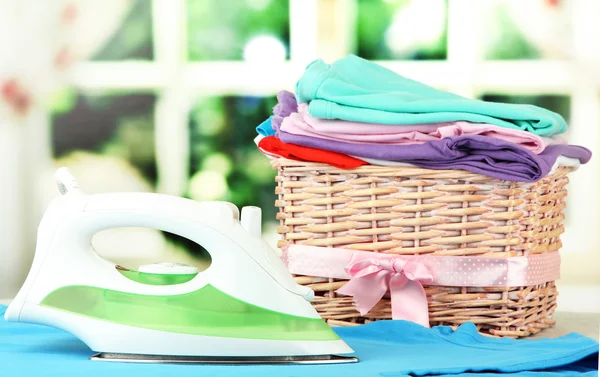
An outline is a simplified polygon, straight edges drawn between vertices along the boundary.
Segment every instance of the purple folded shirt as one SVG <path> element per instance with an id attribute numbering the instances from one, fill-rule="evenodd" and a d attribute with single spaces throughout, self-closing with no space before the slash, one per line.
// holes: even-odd
<path id="1" fill-rule="evenodd" d="M 279 130 L 279 138 L 284 142 L 309 147 L 332 151 L 353 156 L 409 163 L 423 168 L 443 170 L 450 169 L 461 169 L 481 174 L 499 179 L 517 182 L 535 182 L 547 175 L 560 155 L 567 157 L 579 159 L 582 164 L 587 163 L 591 157 L 591 152 L 584 147 L 571 145 L 550 145 L 542 153 L 537 155 L 518 145 L 501 139 L 477 135 L 450 137 L 421 144 L 406 145 L 402 146 L 350 143 L 291 134 Z"/>
<path id="2" fill-rule="evenodd" d="M 274 116 L 271 120 L 271 124 L 273 129 L 278 133 L 284 118 L 288 116 L 292 113 L 298 111 L 298 105 L 294 94 L 288 91 L 280 91 L 277 96 L 278 104 L 274 106 L 273 111 Z"/>

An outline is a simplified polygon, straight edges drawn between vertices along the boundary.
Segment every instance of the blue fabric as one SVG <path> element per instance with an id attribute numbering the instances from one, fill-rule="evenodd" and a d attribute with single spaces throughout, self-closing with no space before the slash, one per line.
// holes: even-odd
<path id="1" fill-rule="evenodd" d="M 562 116 L 549 110 L 531 105 L 498 103 L 469 99 L 448 92 L 442 91 L 404 77 L 382 66 L 353 55 L 350 55 L 329 65 L 318 59 L 308 65 L 304 73 L 296 84 L 296 96 L 299 103 L 308 102 L 310 114 L 318 118 L 337 119 L 360 122 L 401 125 L 463 121 L 492 124 L 503 127 L 528 131 L 541 136 L 549 136 L 567 131 L 567 123 Z"/>
<path id="2" fill-rule="evenodd" d="M 259 135 L 265 136 L 273 136 L 275 135 L 275 131 L 272 126 L 271 121 L 273 117 L 274 116 L 271 116 L 260 124 L 261 125 L 257 126 L 256 131 Z"/>
<path id="3" fill-rule="evenodd" d="M 494 372 L 515 372 L 506 376 L 515 377 L 532 377 L 597 376 L 598 342 L 577 334 L 572 334 L 558 339 L 520 340 L 486 338 L 478 334 L 473 324 L 465 324 L 455 331 L 448 327 L 436 327 L 431 330 L 406 321 L 382 321 L 356 327 L 336 328 L 336 332 L 352 347 L 361 360 L 358 364 L 281 366 L 263 365 L 244 366 L 236 365 L 180 365 L 119 363 L 92 361 L 88 359 L 93 353 L 86 345 L 68 333 L 44 326 L 7 322 L 2 319 L 0 323 L 0 376 L 76 376 L 97 377 L 141 376 L 146 377 L 161 376 L 246 376 L 277 377 L 292 376 L 330 377 L 371 376 L 404 377 L 411 375 L 418 376 L 432 374 L 446 375 L 467 372 L 487 372 L 482 374 L 464 374 L 463 376 L 484 377 L 495 376 Z M 0 314 L 3 318 L 5 307 L 0 306 Z"/>
<path id="4" fill-rule="evenodd" d="M 495 373 L 491 372 L 469 373 L 469 372 L 458 375 L 454 374 L 448 374 L 438 375 L 437 377 L 502 377 L 563 377 L 567 376 L 588 377 L 598 377 L 598 357 L 597 356 L 590 357 L 568 366 L 535 371 L 527 371 L 511 373 Z M 386 376 L 394 376 L 394 374 L 382 374 Z"/>

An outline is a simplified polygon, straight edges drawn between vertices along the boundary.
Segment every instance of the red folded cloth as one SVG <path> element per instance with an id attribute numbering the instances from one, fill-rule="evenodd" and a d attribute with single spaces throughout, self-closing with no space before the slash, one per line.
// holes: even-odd
<path id="1" fill-rule="evenodd" d="M 364 165 L 368 165 L 368 163 L 359 159 L 354 158 L 344 154 L 324 150 L 285 143 L 276 137 L 272 136 L 268 136 L 259 141 L 258 148 L 264 153 L 273 156 L 281 157 L 299 161 L 311 162 L 326 163 L 339 168 L 346 169 L 352 169 Z"/>

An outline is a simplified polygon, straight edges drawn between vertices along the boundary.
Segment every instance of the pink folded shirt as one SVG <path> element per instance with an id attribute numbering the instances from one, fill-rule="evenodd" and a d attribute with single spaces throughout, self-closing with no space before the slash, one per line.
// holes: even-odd
<path id="1" fill-rule="evenodd" d="M 548 145 L 557 144 L 566 144 L 566 141 L 559 138 L 549 138 L 541 137 L 529 132 L 511 129 L 488 124 L 472 123 L 463 121 L 444 123 L 412 125 L 400 125 L 396 126 L 336 120 L 326 120 L 314 117 L 309 114 L 307 103 L 300 103 L 298 107 L 298 113 L 293 113 L 283 119 L 280 130 L 293 134 L 351 143 L 400 145 L 419 144 L 448 137 L 457 136 L 479 135 L 499 138 L 520 145 L 536 154 L 541 153 Z"/>

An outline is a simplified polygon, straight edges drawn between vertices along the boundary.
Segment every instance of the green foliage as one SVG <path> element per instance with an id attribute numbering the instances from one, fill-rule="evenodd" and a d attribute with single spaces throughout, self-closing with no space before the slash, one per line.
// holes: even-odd
<path id="1" fill-rule="evenodd" d="M 358 54 L 363 57 L 369 59 L 385 59 L 389 53 L 385 45 L 385 41 L 383 37 L 388 26 L 391 22 L 394 10 L 398 7 L 398 5 L 402 6 L 408 0 L 402 0 L 398 2 L 386 2 L 378 0 L 369 0 L 371 1 L 358 0 L 357 27 Z"/>
<path id="2" fill-rule="evenodd" d="M 153 111 L 155 103 L 155 96 L 130 93 L 126 95 L 120 94 L 84 95 L 72 89 L 59 92 L 54 97 L 51 115 L 52 119 L 53 152 L 55 157 L 62 157 L 74 151 L 88 151 L 118 158 L 129 161 L 150 182 L 154 184 L 157 176 L 156 171 L 156 158 L 154 146 L 154 121 Z"/>
<path id="3" fill-rule="evenodd" d="M 568 120 L 570 116 L 570 97 L 561 95 L 508 95 L 487 93 L 480 98 L 485 101 L 494 102 L 520 104 L 528 104 L 544 108 L 559 114 L 563 117 Z"/>
<path id="4" fill-rule="evenodd" d="M 50 114 L 65 114 L 73 109 L 77 101 L 77 94 L 75 90 L 71 87 L 61 87 L 54 93 L 50 97 L 47 104 Z"/>
<path id="5" fill-rule="evenodd" d="M 274 204 L 276 197 L 274 193 L 276 173 L 269 163 L 269 159 L 259 152 L 253 140 L 256 136 L 255 127 L 272 114 L 272 109 L 276 102 L 276 97 L 239 97 L 228 96 L 202 98 L 192 113 L 190 121 L 191 177 L 196 177 L 206 171 L 216 172 L 223 175 L 227 184 L 227 190 L 223 196 L 215 199 L 231 201 L 239 207 L 250 205 L 262 207 L 264 222 L 271 222 L 275 219 L 276 211 Z M 191 187 L 188 196 L 198 195 L 196 187 Z M 206 191 L 211 192 L 212 188 L 207 186 Z"/>
<path id="6" fill-rule="evenodd" d="M 484 57 L 489 60 L 503 60 L 532 59 L 539 58 L 539 52 L 530 44 L 525 39 L 512 20 L 505 7 L 499 6 L 494 14 L 493 22 L 486 25 L 484 40 Z"/>
<path id="7" fill-rule="evenodd" d="M 444 32 L 438 41 L 431 46 L 416 46 L 409 57 L 396 57 L 386 44 L 385 35 L 393 20 L 395 13 L 402 10 L 402 8 L 409 4 L 412 0 L 358 0 L 358 7 L 356 31 L 357 47 L 357 54 L 363 58 L 377 60 L 393 60 L 398 58 L 420 60 L 437 60 L 446 58 L 447 28 L 444 28 Z"/>
<path id="8" fill-rule="evenodd" d="M 187 29 L 188 35 L 188 59 L 193 60 L 241 60 L 244 46 L 251 37 L 259 35 L 272 35 L 280 39 L 286 47 L 289 46 L 289 5 L 287 0 L 229 0 L 223 1 L 187 0 L 188 10 Z"/>
<path id="9" fill-rule="evenodd" d="M 122 60 L 126 59 L 143 60 L 153 60 L 152 31 L 152 2 L 149 0 L 135 0 L 134 4 L 119 28 L 102 49 L 95 54 L 91 60 L 100 61 Z"/>

